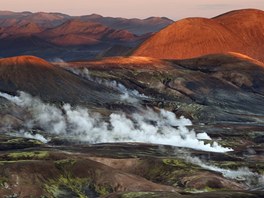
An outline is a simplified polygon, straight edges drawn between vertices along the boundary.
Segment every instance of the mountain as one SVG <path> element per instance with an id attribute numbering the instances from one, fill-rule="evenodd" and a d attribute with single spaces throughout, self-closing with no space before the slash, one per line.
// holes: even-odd
<path id="1" fill-rule="evenodd" d="M 13 36 L 17 37 L 20 36 L 33 35 L 39 33 L 43 31 L 43 29 L 39 26 L 37 24 L 28 22 L 28 23 L 13 25 L 3 28 L 3 32 L 6 34 L 6 38 L 8 36 Z"/>
<path id="2" fill-rule="evenodd" d="M 93 59 L 104 55 L 110 54 L 114 56 L 126 54 L 132 49 L 150 36 L 152 33 L 138 36 L 125 29 L 115 29 L 109 26 L 91 20 L 82 20 L 81 17 L 75 17 L 57 13 L 48 13 L 40 12 L 36 13 L 26 12 L 21 13 L 5 11 L 0 12 L 0 38 L 1 46 L 0 57 L 16 56 L 29 54 L 50 60 L 59 57 L 66 60 L 83 59 Z M 99 18 L 95 15 L 88 18 Z M 107 52 L 113 48 L 109 53 Z"/>
<path id="3" fill-rule="evenodd" d="M 33 35 L 18 35 L 20 36 L 13 35 L 11 36 L 5 33 L 2 34 L 2 36 L 0 32 L 0 43 L 1 41 L 0 49 L 1 53 L 0 54 L 1 57 L 8 57 L 16 55 L 24 55 L 28 54 L 35 55 L 46 58 L 52 57 L 57 54 L 63 52 L 63 49 L 60 48 L 51 43 L 37 37 Z"/>
<path id="4" fill-rule="evenodd" d="M 65 14 L 58 13 L 54 13 L 36 12 L 38 13 L 33 13 L 30 15 L 24 17 L 21 19 L 28 21 L 36 23 L 40 25 L 40 26 L 47 27 L 54 27 L 63 23 L 69 19 L 71 18 L 71 17 Z"/>
<path id="5" fill-rule="evenodd" d="M 100 23 L 113 29 L 122 30 L 126 30 L 135 34 L 141 35 L 148 33 L 156 32 L 174 22 L 166 17 L 152 17 L 145 19 L 135 19 L 137 18 L 132 19 L 108 17 L 104 17 L 100 15 L 96 14 L 87 15 L 81 16 L 70 16 L 65 14 L 59 13 L 51 13 L 39 12 L 35 13 L 27 12 L 18 12 L 4 11 L 0 11 L 0 26 L 9 26 L 14 25 L 18 23 L 22 23 L 27 22 L 35 23 L 40 26 L 46 28 L 50 28 L 58 26 L 64 23 L 69 20 L 80 20 L 85 22 L 89 22 Z"/>
<path id="6" fill-rule="evenodd" d="M 59 26 L 55 28 L 49 29 L 39 34 L 38 33 L 38 37 L 47 39 L 48 40 L 55 44 L 64 46 L 77 45 L 86 45 L 97 44 L 104 41 L 110 42 L 119 41 L 133 41 L 138 37 L 125 30 L 115 30 L 103 25 L 98 23 L 88 22 L 84 22 L 77 20 L 70 20 Z"/>
<path id="7" fill-rule="evenodd" d="M 83 21 L 88 21 L 97 22 L 103 24 L 112 28 L 115 29 L 127 30 L 133 33 L 138 35 L 142 35 L 148 33 L 156 32 L 173 23 L 173 21 L 165 17 L 152 17 L 145 19 L 135 19 L 137 18 L 131 19 L 119 18 L 107 17 L 99 16 L 101 15 L 91 14 L 93 15 L 82 16 L 78 18 Z"/>
<path id="8" fill-rule="evenodd" d="M 3 26 L 9 26 L 14 25 L 18 23 L 26 22 L 35 23 L 43 27 L 48 28 L 54 27 L 63 23 L 72 17 L 69 16 L 64 14 L 58 13 L 51 13 L 39 12 L 35 13 L 27 12 L 14 12 L 4 11 L 0 11 L 0 25 Z"/>
<path id="9" fill-rule="evenodd" d="M 260 52 L 264 52 L 264 13 L 262 10 L 248 9 L 244 9 L 246 10 L 234 11 L 218 16 L 213 19 L 220 23 L 229 28 L 234 34 L 239 35 L 239 37 L 246 46 L 247 50 L 246 54 L 259 60 L 264 61 L 264 57 L 263 56 Z"/>
<path id="10" fill-rule="evenodd" d="M 264 28 L 264 12 L 260 10 L 251 10 L 239 10 L 224 14 L 213 19 L 199 18 L 189 18 L 178 21 L 157 33 L 143 43 L 134 51 L 133 55 L 147 56 L 166 59 L 182 59 L 196 57 L 208 54 L 224 53 L 231 52 L 236 52 L 244 54 L 261 61 L 264 61 L 263 53 L 264 36 L 263 32 Z"/>
<path id="11" fill-rule="evenodd" d="M 59 67 L 57 67 L 46 61 L 42 59 L 36 57 L 30 56 L 18 56 L 20 57 L 15 57 L 0 59 L 0 91 L 3 92 L 14 94 L 18 91 L 24 91 L 33 95 L 41 97 L 45 100 L 54 101 L 61 101 L 70 102 L 70 103 L 79 101 L 87 104 L 97 104 L 104 103 L 108 101 L 114 100 L 114 94 L 109 92 L 107 89 L 99 85 L 99 87 L 93 82 L 84 80 L 79 78 L 75 75 L 70 73 Z M 105 93 L 109 93 L 107 101 L 105 97 L 104 98 Z M 102 90 L 104 92 L 99 93 L 98 89 Z"/>

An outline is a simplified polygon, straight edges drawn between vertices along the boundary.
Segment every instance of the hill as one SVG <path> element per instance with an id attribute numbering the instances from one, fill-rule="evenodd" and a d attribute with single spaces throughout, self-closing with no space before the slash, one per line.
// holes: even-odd
<path id="1" fill-rule="evenodd" d="M 151 17 L 144 19 L 135 19 L 137 18 L 132 19 L 128 19 L 117 17 L 119 18 L 109 17 L 105 17 L 95 14 L 91 14 L 93 15 L 88 15 L 79 17 L 80 20 L 84 21 L 88 21 L 100 23 L 110 27 L 114 29 L 126 30 L 131 32 L 137 35 L 142 35 L 148 33 L 158 32 L 160 30 L 173 23 L 173 21 L 172 20 L 165 17 Z"/>
<path id="2" fill-rule="evenodd" d="M 20 56 L 16 57 L 0 59 L 0 91 L 3 92 L 14 94 L 18 91 L 24 91 L 33 95 L 38 96 L 46 100 L 53 101 L 76 102 L 98 104 L 102 103 L 109 101 L 114 98 L 113 94 L 109 93 L 107 89 L 90 81 L 84 80 L 68 72 L 61 68 L 55 66 L 39 58 L 31 56 Z M 104 96 L 105 93 L 108 93 L 108 101 Z M 100 94 L 98 89 L 103 90 Z"/>
<path id="3" fill-rule="evenodd" d="M 9 12 L 0 12 L 0 51 L 0 57 L 6 57 L 24 55 L 28 54 L 43 58 L 50 60 L 54 59 L 58 57 L 65 60 L 84 59 L 94 59 L 95 57 L 102 56 L 109 53 L 106 52 L 114 46 L 114 50 L 111 50 L 111 55 L 116 56 L 129 52 L 125 49 L 132 49 L 151 35 L 149 34 L 138 36 L 125 29 L 115 29 L 97 22 L 86 20 L 81 20 L 81 17 L 73 17 L 58 13 L 35 13 L 25 12 L 21 13 Z"/>
<path id="4" fill-rule="evenodd" d="M 38 24 L 27 22 L 29 23 L 25 23 L 13 25 L 3 28 L 3 32 L 7 35 L 4 37 L 13 36 L 17 37 L 20 36 L 26 36 L 33 35 L 39 33 L 43 31 L 43 29 L 37 25 Z"/>
<path id="5" fill-rule="evenodd" d="M 178 21 L 157 33 L 143 43 L 134 51 L 133 55 L 147 56 L 166 59 L 183 59 L 201 56 L 203 55 L 210 54 L 233 52 L 241 53 L 249 56 L 261 61 L 264 61 L 264 56 L 262 56 L 264 40 L 263 32 L 264 28 L 264 12 L 260 10 L 254 10 L 251 9 L 247 10 L 239 10 L 227 13 L 212 19 L 200 18 L 189 18 Z"/>
<path id="6" fill-rule="evenodd" d="M 167 108 L 174 111 L 179 116 L 183 114 L 187 117 L 199 123 L 218 122 L 255 122 L 252 120 L 257 120 L 262 119 L 264 109 L 261 105 L 263 101 L 264 91 L 263 86 L 264 82 L 263 78 L 264 74 L 264 64 L 241 54 L 228 53 L 222 54 L 208 55 L 196 58 L 183 60 L 171 60 L 163 61 L 158 59 L 142 57 L 112 58 L 104 59 L 100 61 L 78 62 L 69 63 L 71 66 L 88 68 L 92 77 L 94 71 L 94 76 L 104 76 L 122 83 L 132 90 L 135 89 L 146 96 L 150 96 L 154 104 L 159 104 L 163 108 Z M 181 104 L 171 104 L 170 101 L 176 101 Z"/>
<path id="7" fill-rule="evenodd" d="M 4 11 L 0 11 L 0 26 L 9 26 L 14 25 L 18 23 L 29 23 L 27 22 L 35 23 L 44 28 L 53 28 L 62 24 L 69 20 L 80 20 L 85 22 L 89 22 L 100 23 L 113 29 L 122 30 L 126 30 L 135 34 L 141 35 L 152 32 L 156 32 L 172 23 L 172 20 L 165 17 L 150 17 L 146 19 L 136 19 L 138 18 L 129 19 L 118 17 L 117 18 L 113 17 L 106 17 L 96 14 L 87 15 L 81 16 L 70 16 L 65 14 L 59 13 L 52 13 L 38 12 L 34 13 L 28 12 L 18 12 Z"/>
<path id="8" fill-rule="evenodd" d="M 85 45 L 96 44 L 105 41 L 109 42 L 121 41 L 126 42 L 135 40 L 137 37 L 131 33 L 125 30 L 115 30 L 103 25 L 98 23 L 88 22 L 84 22 L 77 20 L 70 20 L 59 26 L 55 28 L 49 29 L 37 35 L 38 37 L 43 38 L 50 41 L 55 44 L 64 46 L 79 45 Z"/>

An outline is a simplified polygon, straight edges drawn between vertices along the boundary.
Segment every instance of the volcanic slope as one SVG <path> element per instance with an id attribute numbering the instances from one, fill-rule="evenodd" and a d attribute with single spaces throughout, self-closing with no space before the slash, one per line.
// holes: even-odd
<path id="1" fill-rule="evenodd" d="M 39 58 L 31 56 L 20 56 L 16 57 L 0 59 L 0 91 L 3 92 L 14 94 L 18 91 L 24 91 L 33 95 L 39 96 L 43 99 L 51 101 L 61 101 L 73 103 L 84 103 L 96 105 L 110 101 L 116 99 L 114 93 L 110 93 L 106 88 L 99 85 L 94 82 L 82 79 L 75 75 L 63 69 L 64 68 L 57 67 Z M 108 95 L 106 100 L 105 95 Z"/>
<path id="2" fill-rule="evenodd" d="M 168 107 L 170 110 L 179 112 L 185 112 L 187 117 L 191 114 L 193 119 L 200 121 L 207 121 L 210 119 L 217 121 L 244 121 L 253 118 L 254 115 L 263 117 L 264 108 L 262 106 L 264 99 L 263 79 L 264 73 L 264 64 L 244 55 L 236 53 L 227 53 L 223 54 L 208 55 L 193 59 L 179 60 L 162 60 L 153 58 L 139 57 L 113 58 L 104 59 L 100 61 L 76 62 L 70 62 L 69 66 L 80 68 L 86 67 L 89 71 L 91 76 L 102 76 L 108 80 L 115 80 L 122 83 L 132 90 L 135 89 L 147 96 L 151 96 L 152 100 L 158 102 L 163 107 Z M 222 110 L 225 106 L 225 111 Z"/>
<path id="3" fill-rule="evenodd" d="M 165 59 L 183 59 L 196 57 L 209 54 L 225 53 L 230 52 L 236 52 L 244 54 L 261 61 L 264 61 L 263 51 L 264 37 L 264 12 L 260 10 L 247 9 L 249 10 L 239 10 L 224 14 L 213 19 L 199 18 L 188 18 L 176 22 L 152 36 L 152 37 L 144 42 L 134 51 L 133 55 L 142 56 L 146 56 Z"/>
<path id="4" fill-rule="evenodd" d="M 243 53 L 246 54 L 254 58 L 263 62 L 264 62 L 264 58 L 263 54 L 264 50 L 264 12 L 260 10 L 249 9 L 245 9 L 245 10 L 236 11 L 232 11 L 223 15 L 214 18 L 216 21 L 222 24 L 230 29 L 234 34 L 239 35 L 242 40 L 246 45 L 247 47 L 247 51 Z"/>

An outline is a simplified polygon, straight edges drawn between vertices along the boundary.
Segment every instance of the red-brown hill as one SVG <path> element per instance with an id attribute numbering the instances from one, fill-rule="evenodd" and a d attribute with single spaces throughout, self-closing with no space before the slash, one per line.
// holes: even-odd
<path id="1" fill-rule="evenodd" d="M 263 51 L 264 49 L 264 12 L 260 10 L 246 9 L 248 10 L 239 10 L 227 13 L 212 19 L 198 18 L 189 18 L 178 21 L 157 33 L 143 43 L 134 51 L 133 55 L 144 56 L 167 59 L 180 59 L 191 58 L 209 54 L 236 52 L 245 54 L 257 60 L 264 61 Z"/>
<path id="2" fill-rule="evenodd" d="M 39 33 L 43 31 L 43 29 L 37 25 L 38 24 L 27 22 L 29 23 L 19 24 L 11 25 L 11 26 L 3 28 L 4 33 L 8 36 L 13 36 L 17 37 L 22 36 L 26 36 L 33 35 Z"/>
<path id="3" fill-rule="evenodd" d="M 30 56 L 20 56 L 16 57 L 0 59 L 0 91 L 3 92 L 14 94 L 18 91 L 24 91 L 33 95 L 39 96 L 43 99 L 51 101 L 79 102 L 83 102 L 89 104 L 98 104 L 102 102 L 109 101 L 114 97 L 107 89 L 93 82 L 84 80 L 73 74 L 61 68 L 49 63 L 42 59 L 36 57 Z M 105 92 L 107 96 L 108 94 L 108 99 L 105 98 Z M 97 90 L 103 90 L 101 93 Z"/>
<path id="4" fill-rule="evenodd" d="M 97 23 L 89 22 L 85 22 L 77 20 L 71 20 L 55 28 L 47 30 L 38 35 L 42 38 L 45 38 L 56 44 L 61 45 L 86 45 L 95 44 L 101 42 L 105 40 L 116 41 L 131 41 L 137 38 L 135 35 L 125 30 L 115 30 L 101 24 Z"/>

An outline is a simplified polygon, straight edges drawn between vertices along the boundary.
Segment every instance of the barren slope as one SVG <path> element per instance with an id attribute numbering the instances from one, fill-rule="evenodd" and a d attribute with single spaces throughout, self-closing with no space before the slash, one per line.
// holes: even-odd
<path id="1" fill-rule="evenodd" d="M 131 41 L 137 37 L 130 32 L 123 30 L 115 30 L 103 25 L 98 23 L 88 22 L 84 22 L 76 20 L 71 20 L 55 28 L 46 30 L 38 35 L 39 37 L 47 39 L 56 44 L 61 45 L 67 46 L 72 45 L 89 45 L 99 43 L 105 41 Z"/>
<path id="2" fill-rule="evenodd" d="M 178 21 L 166 28 L 162 30 L 143 43 L 139 48 L 135 50 L 134 55 L 148 56 L 157 58 L 170 59 L 182 59 L 196 57 L 209 54 L 232 52 L 236 52 L 248 55 L 258 60 L 263 61 L 263 50 L 264 38 L 263 34 L 264 24 L 264 12 L 259 10 L 238 10 L 217 17 L 213 19 L 197 18 L 189 18 Z"/>
<path id="3" fill-rule="evenodd" d="M 113 99 L 113 95 L 105 88 L 92 82 L 83 80 L 68 72 L 45 61 L 41 59 L 35 57 L 29 56 L 21 56 L 10 58 L 0 59 L 0 88 L 1 92 L 5 92 L 15 94 L 16 91 L 24 91 L 41 97 L 52 101 L 79 102 L 98 104 L 108 102 Z M 104 96 L 105 93 L 109 93 L 108 97 L 109 101 L 106 100 Z M 98 89 L 103 92 L 100 93 Z"/>

